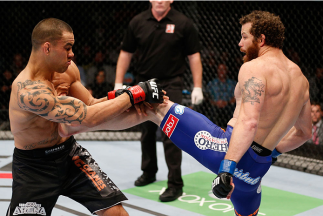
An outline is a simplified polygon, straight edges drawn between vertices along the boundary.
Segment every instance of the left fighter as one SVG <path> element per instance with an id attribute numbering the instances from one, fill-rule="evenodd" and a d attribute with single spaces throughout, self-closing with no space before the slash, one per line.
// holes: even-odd
<path id="1" fill-rule="evenodd" d="M 128 199 L 100 168 L 87 150 L 78 144 L 72 136 L 62 138 L 58 132 L 59 123 L 66 123 L 76 126 L 80 125 L 92 128 L 104 122 L 108 124 L 112 120 L 117 120 L 121 118 L 120 114 L 139 102 L 145 101 L 157 103 L 163 102 L 163 93 L 159 86 L 152 80 L 144 82 L 126 90 L 119 90 L 114 100 L 100 99 L 94 99 L 81 83 L 77 67 L 71 60 L 74 55 L 72 49 L 74 42 L 74 36 L 72 28 L 62 20 L 51 18 L 40 21 L 34 28 L 32 34 L 32 50 L 27 66 L 17 77 L 13 82 L 9 108 L 10 123 L 15 145 L 13 160 L 13 181 L 11 202 L 7 212 L 7 216 L 18 214 L 22 212 L 27 215 L 36 213 L 42 215 L 51 215 L 52 210 L 59 196 L 63 195 L 69 197 L 85 206 L 90 211 L 98 215 L 120 215 L 124 216 L 128 215 L 120 202 Z"/>

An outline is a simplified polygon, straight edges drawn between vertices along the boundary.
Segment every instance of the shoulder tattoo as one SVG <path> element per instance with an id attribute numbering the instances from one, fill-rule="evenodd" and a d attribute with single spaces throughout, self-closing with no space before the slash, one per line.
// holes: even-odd
<path id="1" fill-rule="evenodd" d="M 68 123 L 77 122 L 81 123 L 85 119 L 87 112 L 87 107 L 82 101 L 72 97 L 63 96 L 59 97 L 55 97 L 53 90 L 44 83 L 40 81 L 35 81 L 27 80 L 24 82 L 18 82 L 18 89 L 17 94 L 18 104 L 21 109 L 32 112 L 49 120 L 60 123 Z"/>
<path id="2" fill-rule="evenodd" d="M 250 102 L 253 106 L 255 102 L 260 103 L 259 95 L 260 97 L 263 91 L 264 92 L 264 85 L 261 80 L 254 77 L 252 77 L 245 82 L 242 89 L 241 88 L 242 95 L 242 99 L 243 103 Z"/>

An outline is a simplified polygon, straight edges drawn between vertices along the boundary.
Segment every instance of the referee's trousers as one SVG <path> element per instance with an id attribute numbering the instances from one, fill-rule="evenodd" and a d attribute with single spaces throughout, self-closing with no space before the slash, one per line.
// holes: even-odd
<path id="1" fill-rule="evenodd" d="M 149 176 L 155 176 L 158 170 L 157 162 L 156 141 L 156 133 L 157 129 L 159 129 L 157 125 L 149 121 L 148 121 L 141 124 L 141 130 L 142 134 L 141 139 L 142 159 L 141 168 L 144 173 Z M 183 187 L 183 182 L 181 174 L 182 150 L 177 147 L 162 131 L 161 136 L 163 143 L 165 158 L 168 169 L 168 187 L 181 188 Z M 169 86 L 163 85 L 171 101 L 179 103 L 183 102 L 182 101 L 182 88 L 179 86 L 172 87 L 173 85 Z"/>

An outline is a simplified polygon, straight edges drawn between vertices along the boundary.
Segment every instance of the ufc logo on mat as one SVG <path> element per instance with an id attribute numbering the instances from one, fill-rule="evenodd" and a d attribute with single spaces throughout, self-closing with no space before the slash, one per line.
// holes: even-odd
<path id="1" fill-rule="evenodd" d="M 162 130 L 163 130 L 164 133 L 170 138 L 173 132 L 176 127 L 177 123 L 178 123 L 179 119 L 174 116 L 171 114 L 170 114 Z"/>

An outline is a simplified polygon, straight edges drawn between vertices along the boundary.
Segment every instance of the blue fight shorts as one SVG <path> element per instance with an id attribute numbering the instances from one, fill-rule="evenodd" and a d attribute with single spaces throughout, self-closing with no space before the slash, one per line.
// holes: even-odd
<path id="1" fill-rule="evenodd" d="M 225 131 L 220 127 L 216 125 L 203 115 L 182 105 L 174 104 L 165 116 L 160 126 L 163 131 L 172 141 L 178 147 L 189 154 L 211 171 L 217 174 L 221 162 L 224 158 L 228 149 L 233 128 L 228 125 Z M 260 183 L 262 178 L 270 168 L 272 159 L 270 155 L 266 156 L 260 156 L 250 147 L 241 159 L 237 165 L 233 176 L 233 183 L 235 184 L 235 188 L 232 194 L 231 199 L 237 216 L 248 215 L 253 216 L 258 214 L 261 198 L 261 187 Z"/>

